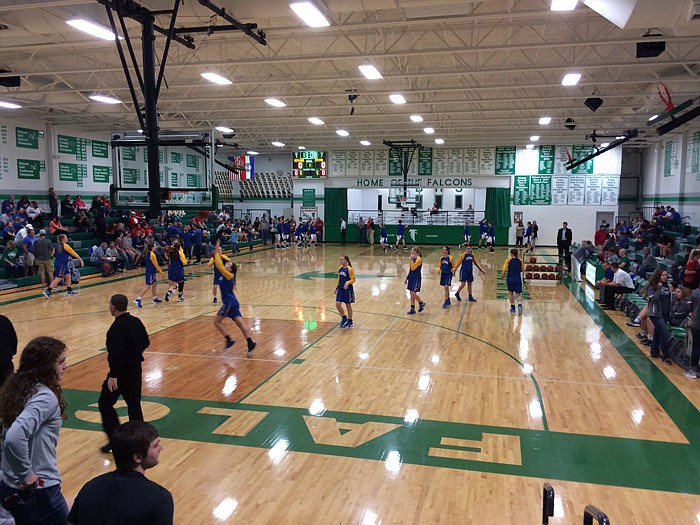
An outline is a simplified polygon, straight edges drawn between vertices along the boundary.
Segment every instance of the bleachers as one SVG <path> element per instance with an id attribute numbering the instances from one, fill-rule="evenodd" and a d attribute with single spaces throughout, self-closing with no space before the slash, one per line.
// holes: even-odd
<path id="1" fill-rule="evenodd" d="M 291 199 L 293 192 L 293 185 L 291 175 L 283 175 L 272 173 L 261 172 L 255 174 L 255 178 L 251 179 L 246 179 L 238 181 L 240 196 L 243 199 Z"/>

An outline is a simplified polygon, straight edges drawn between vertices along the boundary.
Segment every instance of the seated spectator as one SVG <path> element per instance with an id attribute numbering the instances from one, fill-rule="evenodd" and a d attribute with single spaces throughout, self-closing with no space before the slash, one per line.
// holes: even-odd
<path id="1" fill-rule="evenodd" d="M 44 225 L 43 215 L 46 211 L 38 205 L 37 201 L 31 201 L 30 206 L 26 210 L 27 215 L 28 219 L 35 227 Z"/>
<path id="2" fill-rule="evenodd" d="M 23 274 L 22 260 L 20 258 L 20 254 L 14 241 L 9 239 L 2 254 L 2 263 L 10 279 L 14 279 L 22 276 Z"/>
<path id="3" fill-rule="evenodd" d="M 62 224 L 58 217 L 54 216 L 49 224 L 49 230 L 51 235 L 55 235 L 64 234 L 68 235 L 68 231 L 66 229 Z"/>
<path id="4" fill-rule="evenodd" d="M 622 247 L 618 252 L 619 265 L 621 269 L 629 273 L 631 271 L 630 266 L 630 260 L 627 255 L 627 251 Z"/>
<path id="5" fill-rule="evenodd" d="M 117 272 L 118 268 L 116 258 L 108 255 L 107 252 L 108 248 L 108 244 L 106 242 L 102 242 L 99 246 L 94 246 L 91 253 L 90 258 L 90 262 L 97 268 L 101 269 L 105 263 L 110 265 L 111 269 L 111 273 Z"/>
<path id="6" fill-rule="evenodd" d="M 615 234 L 611 232 L 612 233 L 609 233 L 604 243 L 603 244 L 603 251 L 607 252 L 611 250 L 615 250 L 616 248 L 616 238 Z"/>
<path id="7" fill-rule="evenodd" d="M 85 209 L 80 209 L 74 218 L 73 225 L 79 228 L 83 232 L 89 231 L 89 225 L 87 213 Z"/>
<path id="8" fill-rule="evenodd" d="M 673 258 L 676 252 L 675 240 L 667 235 L 662 235 L 657 245 L 659 249 L 659 256 L 663 258 Z"/>
<path id="9" fill-rule="evenodd" d="M 16 208 L 16 204 L 14 196 L 10 195 L 7 200 L 6 198 L 2 203 L 0 211 L 4 214 L 11 215 L 13 214 Z"/>
<path id="10" fill-rule="evenodd" d="M 78 212 L 82 210 L 86 212 L 87 212 L 87 206 L 80 195 L 77 195 L 73 203 L 74 212 L 77 214 Z"/>
<path id="11" fill-rule="evenodd" d="M 7 224 L 0 228 L 0 235 L 2 238 L 3 242 L 7 243 L 7 241 L 12 240 L 15 238 L 15 231 L 11 224 Z"/>
<path id="12" fill-rule="evenodd" d="M 73 217 L 75 214 L 73 204 L 71 200 L 69 195 L 65 195 L 61 203 L 61 217 Z"/>
<path id="13" fill-rule="evenodd" d="M 634 284 L 629 274 L 620 268 L 619 261 L 616 260 L 610 264 L 613 271 L 613 280 L 605 285 L 603 299 L 604 304 L 603 309 L 608 310 L 615 310 L 615 295 L 634 292 Z"/>
<path id="14" fill-rule="evenodd" d="M 19 207 L 18 209 L 13 216 L 13 219 L 19 219 L 23 225 L 30 221 L 28 221 L 28 216 L 24 207 Z"/>
<path id="15" fill-rule="evenodd" d="M 604 302 L 604 287 L 613 280 L 614 273 L 610 265 L 610 260 L 603 260 L 602 267 L 604 271 L 604 275 L 602 279 L 596 281 L 595 285 L 600 288 L 599 299 L 597 299 L 597 302 L 602 303 Z"/>
<path id="16" fill-rule="evenodd" d="M 22 208 L 26 209 L 30 205 L 30 201 L 26 195 L 23 195 L 19 200 L 17 204 L 16 208 Z"/>
<path id="17" fill-rule="evenodd" d="M 629 248 L 629 239 L 627 235 L 627 233 L 620 233 L 617 238 L 616 243 L 617 247 L 620 248 L 625 249 L 625 250 Z"/>
<path id="18" fill-rule="evenodd" d="M 106 256 L 111 258 L 115 261 L 118 272 L 122 272 L 126 265 L 126 258 L 120 254 L 115 245 L 115 241 L 111 241 L 108 247 L 105 251 Z"/>
<path id="19" fill-rule="evenodd" d="M 127 250 L 126 244 L 124 240 L 124 232 L 118 232 L 116 239 L 110 245 L 110 249 L 113 243 L 119 255 L 124 261 L 125 266 L 127 270 L 134 269 L 134 259 L 131 253 L 131 250 Z"/>
<path id="20" fill-rule="evenodd" d="M 647 246 L 642 247 L 643 258 L 640 264 L 638 264 L 636 272 L 639 276 L 646 277 L 647 273 L 652 273 L 656 269 L 657 263 L 656 259 L 651 253 L 651 249 Z"/>
<path id="21" fill-rule="evenodd" d="M 695 249 L 691 251 L 684 269 L 682 283 L 683 287 L 693 290 L 700 284 L 700 249 Z"/>
<path id="22" fill-rule="evenodd" d="M 96 196 L 93 197 L 90 208 L 90 213 L 91 215 L 96 216 L 99 214 L 103 214 L 103 205 L 102 201 L 100 197 L 96 195 Z"/>

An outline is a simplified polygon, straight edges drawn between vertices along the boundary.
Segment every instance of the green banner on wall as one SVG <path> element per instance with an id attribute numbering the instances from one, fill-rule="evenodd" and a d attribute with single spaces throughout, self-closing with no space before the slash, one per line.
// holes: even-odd
<path id="1" fill-rule="evenodd" d="M 122 168 L 122 179 L 124 184 L 131 184 L 135 185 L 139 183 L 140 177 L 140 170 L 135 168 Z"/>
<path id="2" fill-rule="evenodd" d="M 547 174 L 551 175 L 554 173 L 555 145 L 541 145 L 539 149 L 538 174 Z"/>
<path id="3" fill-rule="evenodd" d="M 98 183 L 109 183 L 111 174 L 111 168 L 107 166 L 93 166 L 93 182 Z"/>
<path id="4" fill-rule="evenodd" d="M 61 181 L 78 182 L 78 165 L 73 163 L 64 163 L 60 162 L 59 165 L 59 180 Z"/>
<path id="5" fill-rule="evenodd" d="M 137 148 L 135 147 L 126 147 L 122 148 L 122 160 L 127 161 L 134 161 L 136 160 Z"/>
<path id="6" fill-rule="evenodd" d="M 308 207 L 316 206 L 316 190 L 313 188 L 303 188 L 302 191 L 302 206 L 310 206 Z"/>
<path id="7" fill-rule="evenodd" d="M 592 146 L 584 145 L 572 145 L 572 158 L 575 160 L 584 158 L 593 153 L 594 149 Z M 572 169 L 571 172 L 573 174 L 593 174 L 593 166 L 594 160 L 590 159 L 584 163 Z"/>
<path id="8" fill-rule="evenodd" d="M 433 152 L 432 148 L 420 148 L 418 154 L 418 176 L 432 176 Z"/>
<path id="9" fill-rule="evenodd" d="M 76 137 L 68 136 L 59 134 L 57 137 L 58 153 L 62 154 L 66 154 L 77 155 L 78 150 Z"/>
<path id="10" fill-rule="evenodd" d="M 530 176 L 514 176 L 514 205 L 530 205 Z"/>
<path id="11" fill-rule="evenodd" d="M 530 205 L 551 205 L 552 183 L 552 176 L 533 176 L 530 177 Z"/>
<path id="12" fill-rule="evenodd" d="M 96 140 L 92 140 L 92 156 L 96 158 L 105 158 L 105 159 L 109 157 L 109 143 L 101 141 Z"/>
<path id="13" fill-rule="evenodd" d="M 495 167 L 495 175 L 514 175 L 516 166 L 516 150 L 515 146 L 496 146 Z"/>
<path id="14" fill-rule="evenodd" d="M 39 180 L 40 178 L 41 167 L 42 161 L 25 159 L 17 159 L 17 175 L 18 179 L 28 179 Z"/>
<path id="15" fill-rule="evenodd" d="M 20 148 L 35 149 L 39 149 L 38 142 L 41 133 L 43 137 L 43 132 L 36 130 L 28 128 L 16 127 L 16 147 Z"/>

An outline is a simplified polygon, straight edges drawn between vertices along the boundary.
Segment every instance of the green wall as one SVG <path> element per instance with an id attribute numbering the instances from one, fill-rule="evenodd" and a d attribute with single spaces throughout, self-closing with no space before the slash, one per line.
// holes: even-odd
<path id="1" fill-rule="evenodd" d="M 407 225 L 404 237 L 407 245 L 416 244 L 441 244 L 454 245 L 463 243 L 463 226 L 415 225 Z M 340 224 L 328 224 L 324 225 L 324 241 L 331 242 L 340 242 Z M 508 246 L 508 228 L 495 227 L 496 245 Z M 346 238 L 347 242 L 358 242 L 358 230 L 356 224 L 348 224 Z M 388 242 L 392 244 L 396 242 L 396 225 L 387 225 Z M 472 244 L 478 244 L 479 236 L 479 226 L 470 227 Z M 379 228 L 376 224 L 374 229 L 375 243 L 379 244 Z M 410 230 L 416 230 L 415 241 L 411 238 Z"/>

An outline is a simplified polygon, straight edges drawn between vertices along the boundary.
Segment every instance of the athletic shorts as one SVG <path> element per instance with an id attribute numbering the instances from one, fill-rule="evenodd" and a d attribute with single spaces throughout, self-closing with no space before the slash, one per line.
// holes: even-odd
<path id="1" fill-rule="evenodd" d="M 404 239 L 404 235 L 402 233 L 401 235 L 397 234 L 397 242 Z"/>
<path id="2" fill-rule="evenodd" d="M 341 287 L 337 289 L 336 296 L 336 302 L 347 304 L 354 303 L 355 301 L 354 289 L 352 285 L 350 285 L 347 290 Z"/>
<path id="3" fill-rule="evenodd" d="M 443 286 L 447 286 L 451 285 L 452 281 L 452 273 L 441 273 L 440 280 L 440 285 Z"/>
<path id="4" fill-rule="evenodd" d="M 68 268 L 67 263 L 57 263 L 54 272 L 54 276 L 57 277 L 62 277 L 65 275 L 70 274 L 70 270 Z"/>
<path id="5" fill-rule="evenodd" d="M 460 282 L 473 282 L 474 280 L 473 273 L 473 269 L 471 268 L 466 267 L 462 267 L 460 271 Z"/>
<path id="6" fill-rule="evenodd" d="M 470 243 L 470 235 L 464 235 L 464 240 L 466 243 Z"/>
<path id="7" fill-rule="evenodd" d="M 407 285 L 407 290 L 414 292 L 420 292 L 421 288 L 421 279 L 419 278 L 417 279 L 409 279 Z"/>
<path id="8" fill-rule="evenodd" d="M 388 238 L 386 237 L 380 237 L 380 244 L 387 244 L 388 242 Z"/>
<path id="9" fill-rule="evenodd" d="M 180 282 L 185 280 L 184 274 L 184 270 L 178 269 L 174 269 L 169 268 L 168 271 L 168 280 L 171 281 L 176 282 Z"/>
<path id="10" fill-rule="evenodd" d="M 483 240 L 487 240 L 489 236 L 488 237 L 488 233 L 484 232 L 485 233 L 481 233 L 480 238 Z"/>
<path id="11" fill-rule="evenodd" d="M 237 300 L 229 304 L 225 304 L 221 306 L 217 313 L 217 316 L 228 318 L 232 319 L 236 317 L 242 317 L 240 310 L 240 306 Z"/>
<path id="12" fill-rule="evenodd" d="M 36 264 L 38 267 L 38 275 L 42 275 L 45 273 L 53 273 L 54 269 L 53 261 L 51 259 L 45 260 L 40 260 L 36 259 Z"/>
<path id="13" fill-rule="evenodd" d="M 522 280 L 518 278 L 506 278 L 507 286 L 507 290 L 510 292 L 518 293 L 518 294 L 522 293 Z"/>
<path id="14" fill-rule="evenodd" d="M 157 273 L 155 272 L 151 273 L 147 272 L 145 275 L 145 281 L 146 285 L 152 285 L 156 283 L 157 281 Z"/>

